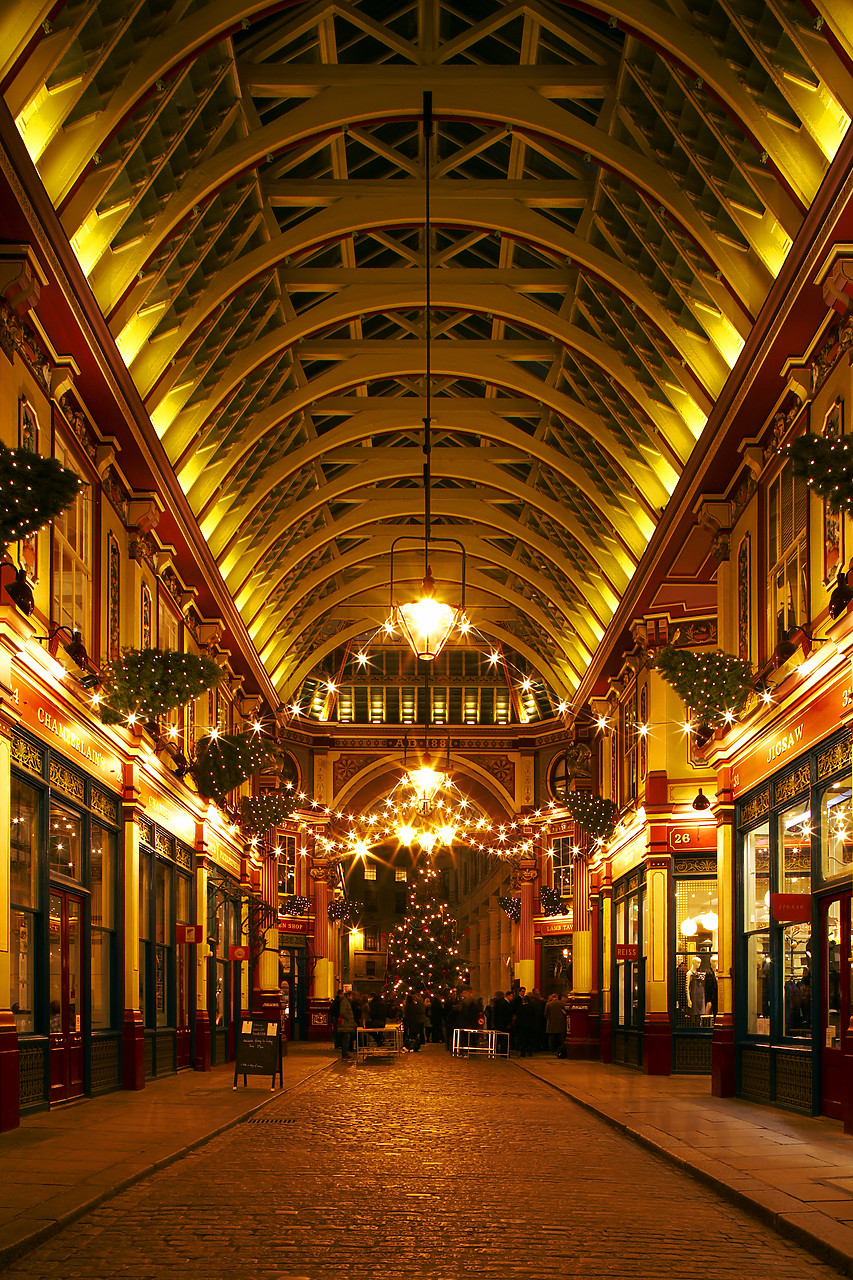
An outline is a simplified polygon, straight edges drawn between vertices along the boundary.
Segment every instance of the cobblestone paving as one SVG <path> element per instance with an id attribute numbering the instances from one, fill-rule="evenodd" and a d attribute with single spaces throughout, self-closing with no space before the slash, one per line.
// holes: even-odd
<path id="1" fill-rule="evenodd" d="M 633 1277 L 637 1280 L 772 1280 L 830 1280 L 836 1273 L 506 1061 L 453 1060 L 438 1046 L 393 1062 L 335 1066 L 207 1145 L 104 1205 L 10 1267 L 15 1280 L 104 1280 L 114 1277 L 147 1280 L 333 1280 L 345 1276 L 445 1280 L 468 1276 L 548 1280 L 552 1277 Z"/>

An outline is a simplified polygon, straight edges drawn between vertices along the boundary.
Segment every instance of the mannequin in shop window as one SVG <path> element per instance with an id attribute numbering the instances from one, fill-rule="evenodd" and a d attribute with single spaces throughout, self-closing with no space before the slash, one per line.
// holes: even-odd
<path id="1" fill-rule="evenodd" d="M 709 959 L 709 968 L 705 974 L 705 1013 L 710 1019 L 712 1026 L 718 1011 L 718 984 L 716 972 L 716 960 Z"/>
<path id="2" fill-rule="evenodd" d="M 691 1024 L 697 1025 L 705 1010 L 706 1001 L 705 982 L 705 974 L 701 969 L 701 957 L 695 954 L 691 959 L 687 977 L 687 1001 Z"/>

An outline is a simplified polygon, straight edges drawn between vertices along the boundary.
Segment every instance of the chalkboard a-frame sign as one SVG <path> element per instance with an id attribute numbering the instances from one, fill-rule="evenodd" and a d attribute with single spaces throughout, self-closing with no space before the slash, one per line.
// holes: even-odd
<path id="1" fill-rule="evenodd" d="M 248 1075 L 269 1075 L 271 1080 L 271 1090 L 275 1090 L 275 1076 L 279 1076 L 279 1087 L 283 1088 L 282 1050 L 279 1023 L 262 1020 L 243 1020 L 240 1025 L 237 1043 L 233 1089 L 237 1088 L 238 1075 L 242 1074 L 245 1088 Z"/>

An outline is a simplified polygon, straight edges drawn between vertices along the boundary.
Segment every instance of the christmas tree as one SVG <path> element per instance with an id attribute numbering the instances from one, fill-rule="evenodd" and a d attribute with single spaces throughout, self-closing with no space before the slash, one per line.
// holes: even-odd
<path id="1" fill-rule="evenodd" d="M 463 981 L 456 938 L 456 923 L 441 896 L 441 873 L 425 865 L 418 872 L 410 891 L 407 913 L 403 923 L 389 934 L 385 990 L 399 1002 L 410 992 L 434 993 L 456 987 Z"/>

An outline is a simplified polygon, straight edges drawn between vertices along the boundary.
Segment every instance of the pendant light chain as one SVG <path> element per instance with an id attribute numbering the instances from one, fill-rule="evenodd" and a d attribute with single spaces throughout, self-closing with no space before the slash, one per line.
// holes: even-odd
<path id="1" fill-rule="evenodd" d="M 424 454 L 423 480 L 424 486 L 424 555 L 425 577 L 429 571 L 429 548 L 431 524 L 431 352 L 431 212 L 430 197 L 431 141 L 433 134 L 432 91 L 425 91 L 423 98 L 423 124 L 425 179 L 425 344 L 426 351 L 425 370 L 425 383 L 426 415 L 423 420 L 424 426 L 423 450 Z"/>

